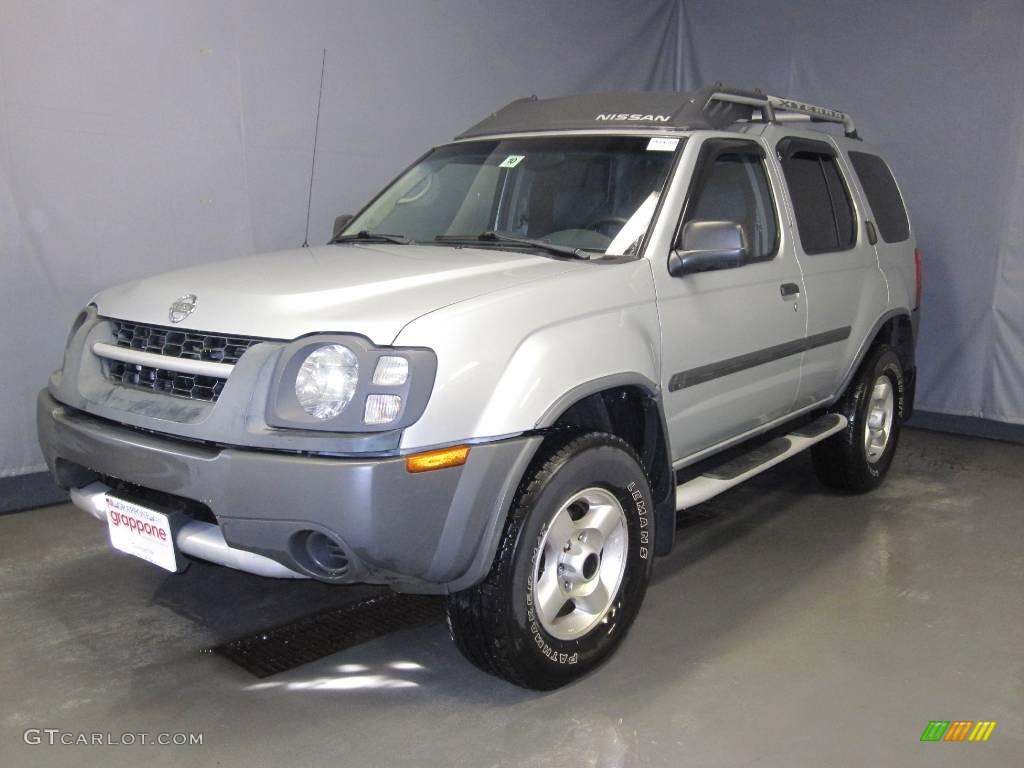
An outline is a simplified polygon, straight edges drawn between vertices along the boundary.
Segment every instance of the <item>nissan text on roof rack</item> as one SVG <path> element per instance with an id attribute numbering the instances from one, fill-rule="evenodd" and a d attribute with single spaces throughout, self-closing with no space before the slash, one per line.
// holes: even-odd
<path id="1" fill-rule="evenodd" d="M 883 482 L 913 403 L 921 264 L 900 192 L 882 155 L 860 140 L 849 114 L 720 84 L 690 93 L 600 94 L 515 101 L 419 159 L 356 215 L 339 217 L 331 243 L 171 272 L 100 292 L 72 324 L 63 363 L 38 398 L 38 432 L 48 466 L 77 506 L 108 524 L 112 546 L 174 572 L 198 558 L 267 577 L 389 585 L 394 591 L 445 594 L 452 638 L 471 663 L 517 684 L 545 690 L 563 685 L 599 665 L 620 644 L 640 608 L 655 560 L 673 547 L 676 512 L 700 503 L 807 449 L 825 485 L 863 493 Z M 842 126 L 842 137 L 812 128 L 823 122 Z"/>

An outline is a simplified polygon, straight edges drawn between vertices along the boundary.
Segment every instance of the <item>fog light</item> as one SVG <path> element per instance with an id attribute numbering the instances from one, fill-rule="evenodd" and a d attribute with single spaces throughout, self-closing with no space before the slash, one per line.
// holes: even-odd
<path id="1" fill-rule="evenodd" d="M 308 531 L 301 534 L 304 565 L 312 571 L 325 578 L 339 578 L 345 576 L 349 569 L 350 561 L 340 544 L 330 537 L 318 531 Z"/>
<path id="2" fill-rule="evenodd" d="M 402 403 L 401 397 L 394 395 L 371 394 L 367 397 L 364 412 L 364 423 L 368 425 L 378 425 L 391 423 L 396 419 L 401 409 Z"/>
<path id="3" fill-rule="evenodd" d="M 394 356 L 381 356 L 377 363 L 372 381 L 373 385 L 390 386 L 399 386 L 405 384 L 408 378 L 409 364 L 407 358 Z"/>
<path id="4" fill-rule="evenodd" d="M 406 460 L 407 471 L 411 473 L 417 473 L 457 466 L 465 464 L 470 450 L 470 446 L 456 446 L 408 456 Z"/>

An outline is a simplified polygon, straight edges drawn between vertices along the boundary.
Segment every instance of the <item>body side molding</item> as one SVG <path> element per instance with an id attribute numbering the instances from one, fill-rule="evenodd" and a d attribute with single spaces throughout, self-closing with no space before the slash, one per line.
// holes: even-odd
<path id="1" fill-rule="evenodd" d="M 726 376 L 820 347 L 846 340 L 853 329 L 849 326 L 839 328 L 741 355 L 706 365 L 673 374 L 669 382 L 669 390 L 673 392 Z"/>

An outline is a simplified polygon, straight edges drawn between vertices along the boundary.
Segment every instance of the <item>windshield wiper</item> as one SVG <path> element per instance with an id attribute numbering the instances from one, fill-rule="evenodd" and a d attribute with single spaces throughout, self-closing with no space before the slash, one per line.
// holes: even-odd
<path id="1" fill-rule="evenodd" d="M 349 242 L 384 242 L 403 245 L 411 244 L 413 241 L 401 235 L 371 232 L 367 230 L 362 230 L 352 234 L 342 234 L 330 240 L 328 244 L 333 244 Z"/>
<path id="2" fill-rule="evenodd" d="M 591 257 L 584 249 L 555 244 L 545 240 L 511 235 L 493 231 L 486 231 L 475 236 L 471 235 L 440 235 L 434 238 L 436 242 L 470 244 L 493 242 L 506 243 L 545 250 L 550 253 L 589 261 Z"/>

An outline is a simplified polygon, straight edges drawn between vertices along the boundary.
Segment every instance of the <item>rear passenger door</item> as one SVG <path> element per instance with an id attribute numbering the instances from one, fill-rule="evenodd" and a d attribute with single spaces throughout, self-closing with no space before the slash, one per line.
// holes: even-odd
<path id="1" fill-rule="evenodd" d="M 832 397 L 887 301 L 887 289 L 856 198 L 846 178 L 848 172 L 834 145 L 825 141 L 793 137 L 784 139 L 777 144 L 778 157 L 789 191 L 804 281 L 807 329 L 801 381 L 795 407 L 800 408 Z"/>

